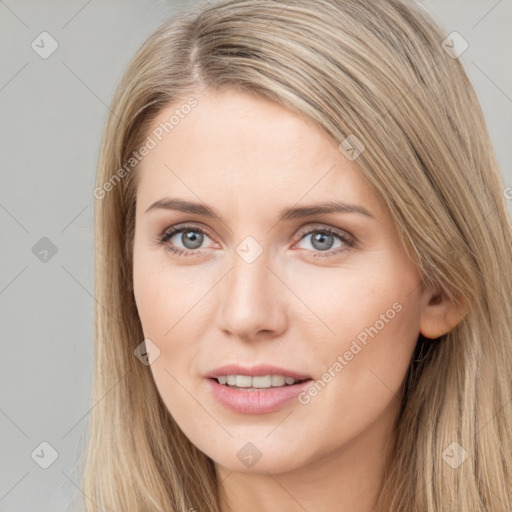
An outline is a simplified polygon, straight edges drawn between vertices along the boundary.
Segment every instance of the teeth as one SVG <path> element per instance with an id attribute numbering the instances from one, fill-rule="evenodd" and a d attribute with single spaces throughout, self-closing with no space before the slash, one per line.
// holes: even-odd
<path id="1" fill-rule="evenodd" d="M 239 387 L 244 387 L 248 388 L 251 387 L 252 379 L 253 378 L 249 376 L 237 375 L 236 378 L 236 386 Z"/>
<path id="2" fill-rule="evenodd" d="M 287 385 L 292 385 L 299 381 L 291 377 L 285 377 L 281 375 L 252 376 L 242 375 L 221 375 L 217 377 L 217 381 L 221 384 L 231 386 L 235 386 L 241 388 L 260 388 L 281 387 Z"/>
<path id="3" fill-rule="evenodd" d="M 283 386 L 285 383 L 285 377 L 278 375 L 272 375 L 271 380 L 272 386 L 278 387 L 279 386 Z"/>
<path id="4" fill-rule="evenodd" d="M 252 387 L 259 388 L 267 388 L 271 387 L 272 383 L 272 377 L 269 375 L 265 376 L 258 376 L 252 377 Z"/>

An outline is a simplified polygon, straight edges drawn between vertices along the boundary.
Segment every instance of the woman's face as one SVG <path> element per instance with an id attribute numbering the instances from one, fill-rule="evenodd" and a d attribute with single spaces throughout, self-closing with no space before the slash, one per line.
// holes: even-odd
<path id="1" fill-rule="evenodd" d="M 156 386 L 170 413 L 191 442 L 223 468 L 236 471 L 277 473 L 296 469 L 359 446 L 377 450 L 389 436 L 399 408 L 400 391 L 430 298 L 421 285 L 419 271 L 400 246 L 398 234 L 382 201 L 351 160 L 311 122 L 274 103 L 233 91 L 197 96 L 197 106 L 181 109 L 186 100 L 162 111 L 151 127 L 149 149 L 139 168 L 133 272 L 135 297 L 145 337 L 158 347 L 150 367 Z M 326 203 L 351 205 L 329 213 L 312 211 Z M 183 229 L 162 240 L 171 228 Z M 295 375 L 299 383 L 283 379 Z M 168 120 L 175 114 L 171 130 Z"/>

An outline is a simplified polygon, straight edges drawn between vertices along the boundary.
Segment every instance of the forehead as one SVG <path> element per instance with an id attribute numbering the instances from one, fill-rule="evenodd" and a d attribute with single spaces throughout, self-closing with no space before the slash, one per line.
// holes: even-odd
<path id="1" fill-rule="evenodd" d="M 156 144 L 139 166 L 138 201 L 146 205 L 167 193 L 174 196 L 179 194 L 195 200 L 215 196 L 219 202 L 254 208 L 263 201 L 267 208 L 271 202 L 278 207 L 288 206 L 304 198 L 307 203 L 317 200 L 344 200 L 380 203 L 376 193 L 353 162 L 349 161 L 338 149 L 336 143 L 310 120 L 272 101 L 235 91 L 228 90 L 195 97 L 197 106 L 186 110 L 188 114 L 177 112 L 187 99 L 169 106 L 162 110 L 152 124 L 149 134 Z M 172 125 L 168 122 L 174 114 Z"/>

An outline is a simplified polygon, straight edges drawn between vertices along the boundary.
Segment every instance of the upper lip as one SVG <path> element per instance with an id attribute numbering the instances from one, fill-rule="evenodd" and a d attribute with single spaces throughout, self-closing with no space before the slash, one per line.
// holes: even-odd
<path id="1" fill-rule="evenodd" d="M 249 366 L 238 364 L 229 364 L 215 369 L 206 375 L 207 378 L 216 378 L 221 375 L 240 375 L 255 376 L 278 375 L 295 378 L 297 380 L 304 380 L 312 378 L 308 375 L 281 367 L 265 364 L 261 364 L 254 366 Z"/>

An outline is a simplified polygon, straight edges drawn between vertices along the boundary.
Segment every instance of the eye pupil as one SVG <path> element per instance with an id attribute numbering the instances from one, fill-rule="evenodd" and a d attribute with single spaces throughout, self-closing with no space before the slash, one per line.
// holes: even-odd
<path id="1" fill-rule="evenodd" d="M 203 234 L 193 230 L 189 229 L 182 233 L 182 241 L 185 247 L 189 249 L 195 249 L 201 246 L 203 239 Z"/>
<path id="2" fill-rule="evenodd" d="M 333 240 L 333 236 L 329 234 L 323 233 L 316 233 L 312 238 L 312 245 L 316 248 L 320 250 L 323 250 L 330 249 L 332 245 Z M 326 240 L 328 241 L 326 244 Z"/>

